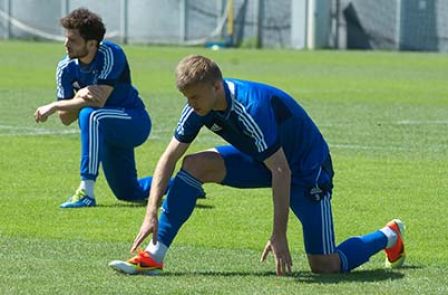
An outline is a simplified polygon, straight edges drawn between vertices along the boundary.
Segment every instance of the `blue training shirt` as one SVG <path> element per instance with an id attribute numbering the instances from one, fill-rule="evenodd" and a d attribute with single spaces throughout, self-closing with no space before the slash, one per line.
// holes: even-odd
<path id="1" fill-rule="evenodd" d="M 101 42 L 95 57 L 91 63 L 87 65 L 82 65 L 77 58 L 71 59 L 67 56 L 59 62 L 56 73 L 57 91 L 57 96 L 58 100 L 73 98 L 76 92 L 80 89 L 90 85 L 108 85 L 114 87 L 113 91 L 105 103 L 105 107 L 117 107 L 137 109 L 145 107 L 139 96 L 137 89 L 132 86 L 130 71 L 127 59 L 124 52 L 120 46 L 110 41 Z"/>
<path id="2" fill-rule="evenodd" d="M 201 128 L 205 126 L 242 152 L 251 156 L 256 160 L 262 162 L 282 147 L 292 172 L 292 183 L 313 184 L 316 172 L 328 157 L 329 153 L 329 148 L 318 128 L 300 105 L 290 96 L 281 90 L 271 86 L 259 83 L 234 79 L 224 79 L 224 87 L 228 106 L 224 112 L 212 111 L 203 117 L 199 115 L 187 104 L 183 110 L 174 135 L 180 142 L 189 143 L 193 141 Z"/>

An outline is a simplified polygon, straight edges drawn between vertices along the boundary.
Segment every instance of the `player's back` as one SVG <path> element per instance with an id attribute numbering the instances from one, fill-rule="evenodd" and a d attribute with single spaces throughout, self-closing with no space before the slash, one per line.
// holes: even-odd
<path id="1" fill-rule="evenodd" d="M 245 105 L 246 109 L 252 116 L 258 120 L 271 120 L 270 124 L 276 124 L 279 140 L 292 170 L 305 175 L 327 159 L 329 151 L 328 146 L 318 128 L 306 112 L 295 99 L 283 91 L 275 87 L 260 83 L 234 79 L 225 79 L 235 84 L 235 96 L 238 101 Z M 269 113 L 262 109 L 271 109 Z"/>

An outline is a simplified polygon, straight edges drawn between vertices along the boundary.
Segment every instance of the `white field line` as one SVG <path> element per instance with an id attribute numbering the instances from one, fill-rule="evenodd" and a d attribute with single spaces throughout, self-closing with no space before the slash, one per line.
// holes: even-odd
<path id="1" fill-rule="evenodd" d="M 53 135 L 62 135 L 79 134 L 79 129 L 58 130 L 32 127 L 24 127 L 8 125 L 0 125 L 0 137 L 17 136 L 30 136 Z M 374 146 L 370 145 L 348 144 L 339 143 L 337 144 L 329 144 L 331 148 L 356 150 L 377 151 L 404 151 L 408 148 L 401 146 Z M 434 124 L 441 125 L 448 124 L 448 120 L 420 121 L 403 120 L 395 122 L 391 124 L 406 125 L 425 125 Z M 160 139 L 163 135 L 172 133 L 173 129 L 165 130 L 152 130 L 149 139 Z M 10 130 L 10 132 L 2 133 L 2 130 Z M 339 124 L 331 124 L 327 126 L 333 126 Z"/>
<path id="2" fill-rule="evenodd" d="M 394 147 L 390 146 L 389 147 L 385 146 L 377 146 L 367 145 L 347 144 L 333 144 L 329 143 L 330 148 L 343 149 L 357 150 L 376 151 L 405 151 L 410 149 L 404 148 L 406 147 L 392 146 Z"/>
<path id="3" fill-rule="evenodd" d="M 64 130 L 60 130 L 44 128 L 28 127 L 24 127 L 8 125 L 0 125 L 0 137 L 21 136 L 30 136 L 53 135 L 61 135 L 61 136 L 65 135 L 78 134 L 80 133 L 79 129 L 74 129 L 72 128 Z M 155 131 L 151 131 L 149 139 L 157 139 L 161 137 L 156 134 L 172 133 L 172 130 L 159 130 Z M 3 133 L 2 130 L 7 130 L 6 133 Z"/>
<path id="4" fill-rule="evenodd" d="M 79 133 L 79 130 L 75 129 L 59 130 L 54 130 L 46 128 L 24 127 L 8 125 L 0 125 L 0 136 L 4 137 L 7 136 L 29 136 L 52 135 L 59 135 L 74 134 Z M 6 133 L 1 132 L 6 129 Z"/>
<path id="5" fill-rule="evenodd" d="M 448 120 L 430 120 L 426 121 L 412 120 L 401 120 L 403 121 L 399 121 L 395 124 L 402 125 L 448 125 Z"/>

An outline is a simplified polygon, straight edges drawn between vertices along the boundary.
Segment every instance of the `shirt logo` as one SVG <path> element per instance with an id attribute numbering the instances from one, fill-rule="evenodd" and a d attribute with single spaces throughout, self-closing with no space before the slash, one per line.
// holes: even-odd
<path id="1" fill-rule="evenodd" d="M 76 81 L 75 80 L 72 84 L 73 88 L 77 90 L 79 90 L 81 88 L 78 82 Z"/>
<path id="2" fill-rule="evenodd" d="M 223 130 L 221 129 L 223 128 L 215 123 L 210 127 L 210 129 L 211 131 L 216 132 Z"/>
<path id="3" fill-rule="evenodd" d="M 183 125 L 179 124 L 178 125 L 176 129 L 176 132 L 180 135 L 184 135 L 184 129 Z"/>

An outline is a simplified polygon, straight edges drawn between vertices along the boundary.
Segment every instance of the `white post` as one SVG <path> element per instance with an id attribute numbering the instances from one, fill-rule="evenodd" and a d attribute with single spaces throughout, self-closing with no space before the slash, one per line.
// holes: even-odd
<path id="1" fill-rule="evenodd" d="M 69 14 L 70 7 L 69 2 L 69 0 L 65 0 L 61 1 L 61 9 L 60 13 L 61 17 L 64 17 Z M 60 25 L 60 29 L 63 35 L 65 34 L 65 29 L 61 26 Z"/>
<path id="2" fill-rule="evenodd" d="M 128 42 L 128 0 L 121 0 L 120 3 L 121 20 L 120 25 L 120 31 L 121 39 L 124 44 L 127 44 Z"/>
<path id="3" fill-rule="evenodd" d="M 306 48 L 307 32 L 307 0 L 292 0 L 291 3 L 291 47 L 297 49 L 302 49 Z"/>
<path id="4" fill-rule="evenodd" d="M 221 17 L 223 14 L 224 7 L 223 4 L 223 0 L 216 0 L 216 12 L 217 10 L 216 24 L 217 28 L 219 26 L 221 21 Z"/>
<path id="5" fill-rule="evenodd" d="M 10 22 L 11 14 L 11 0 L 6 0 L 4 4 L 4 11 L 8 17 L 4 18 L 4 24 L 5 28 L 4 37 L 6 39 L 10 39 L 11 37 L 11 20 Z"/>
<path id="6" fill-rule="evenodd" d="M 308 0 L 307 9 L 307 36 L 306 41 L 307 45 L 307 49 L 314 49 L 315 47 L 315 17 L 316 9 L 315 11 L 316 4 L 316 0 Z"/>
<path id="7" fill-rule="evenodd" d="M 401 15 L 402 9 L 402 1 L 400 0 L 396 0 L 396 17 L 397 21 L 396 30 L 396 37 L 395 35 L 396 43 L 396 49 L 399 50 L 400 50 L 401 46 L 401 33 L 402 27 L 401 29 L 402 23 L 401 21 L 402 17 L 402 13 Z"/>
<path id="8" fill-rule="evenodd" d="M 182 43 L 186 41 L 187 29 L 187 14 L 188 0 L 181 0 L 180 3 L 180 42 Z"/>
<path id="9" fill-rule="evenodd" d="M 256 48 L 262 48 L 263 46 L 263 30 L 262 25 L 264 17 L 264 1 L 262 0 L 258 0 L 254 3 L 256 3 L 257 13 L 257 17 L 256 24 L 257 22 L 256 29 L 256 35 L 255 33 L 256 39 Z"/>

